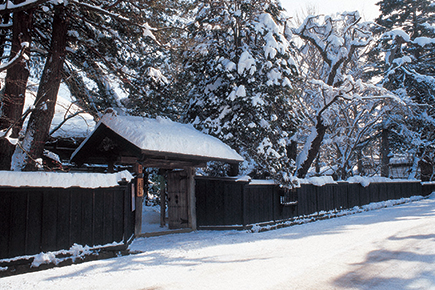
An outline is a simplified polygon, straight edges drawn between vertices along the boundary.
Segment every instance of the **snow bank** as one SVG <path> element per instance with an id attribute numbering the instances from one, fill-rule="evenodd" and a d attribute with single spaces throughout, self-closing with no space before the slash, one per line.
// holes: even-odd
<path id="1" fill-rule="evenodd" d="M 366 205 L 361 206 L 356 206 L 350 209 L 345 209 L 339 210 L 335 209 L 333 210 L 316 212 L 312 214 L 308 215 L 303 215 L 295 217 L 289 220 L 270 225 L 254 224 L 250 230 L 250 232 L 254 233 L 263 232 L 269 230 L 298 225 L 314 222 L 315 221 L 342 217 L 359 213 L 381 209 L 422 200 L 425 197 L 419 196 L 412 196 L 409 198 L 403 198 L 371 203 Z M 435 199 L 435 192 L 430 195 L 428 199 Z"/>
<path id="2" fill-rule="evenodd" d="M 130 116 L 119 116 L 114 113 L 108 113 L 103 116 L 98 126 L 102 123 L 121 136 L 138 147 L 144 150 L 182 154 L 200 156 L 212 158 L 237 161 L 242 162 L 243 158 L 235 151 L 218 139 L 214 137 L 207 135 L 195 129 L 192 125 L 177 123 L 165 118 L 159 117 L 155 119 Z"/>
<path id="3" fill-rule="evenodd" d="M 65 260 L 70 259 L 74 262 L 77 258 L 83 259 L 85 256 L 93 254 L 98 254 L 93 252 L 94 248 L 87 246 L 83 246 L 78 244 L 74 244 L 69 250 L 62 250 L 54 252 L 45 252 L 47 253 L 42 252 L 39 254 L 35 255 L 31 267 L 38 267 L 43 264 L 51 264 L 51 263 L 56 265 Z M 114 242 L 114 243 L 106 246 L 115 246 L 123 243 L 118 243 Z M 68 256 L 68 257 L 61 258 L 55 257 L 59 255 Z"/>
<path id="4" fill-rule="evenodd" d="M 6 171 L 0 171 L 0 186 L 18 187 L 22 187 L 26 186 L 31 187 L 46 187 L 63 188 L 76 187 L 89 188 L 110 187 L 117 186 L 119 180 L 120 182 L 123 178 L 130 182 L 133 177 L 130 172 L 126 171 L 111 174 L 93 173 L 68 173 L 46 172 L 28 172 Z"/>
<path id="5" fill-rule="evenodd" d="M 78 259 L 83 259 L 87 256 L 92 255 L 98 255 L 101 249 L 124 245 L 124 242 L 115 242 L 103 245 L 98 245 L 91 247 L 87 245 L 84 246 L 79 244 L 74 243 L 68 250 L 65 249 L 57 251 L 49 252 L 42 252 L 38 254 L 34 255 L 18 256 L 13 258 L 5 259 L 0 259 L 0 263 L 8 263 L 16 261 L 33 259 L 31 267 L 38 267 L 44 264 L 52 264 L 57 265 L 62 262 L 66 260 L 70 259 L 74 262 Z M 3 268 L 3 270 L 0 266 L 0 271 L 7 270 L 7 267 Z"/>
<path id="6" fill-rule="evenodd" d="M 251 181 L 251 177 L 246 175 L 247 176 L 240 176 L 236 178 L 236 182 L 249 182 Z"/>

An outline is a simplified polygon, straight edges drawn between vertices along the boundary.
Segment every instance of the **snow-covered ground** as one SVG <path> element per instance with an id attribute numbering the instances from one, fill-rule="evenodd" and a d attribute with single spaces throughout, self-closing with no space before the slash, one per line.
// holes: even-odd
<path id="1" fill-rule="evenodd" d="M 169 231 L 167 223 L 165 227 L 160 227 L 160 206 L 143 206 L 142 217 L 142 224 L 141 233 L 151 233 Z M 167 219 L 167 214 L 166 217 Z"/>
<path id="2" fill-rule="evenodd" d="M 266 232 L 252 233 L 233 231 L 204 231 L 136 239 L 129 249 L 144 251 L 143 253 L 111 259 L 95 261 L 0 279 L 0 289 L 247 289 L 251 290 L 258 289 L 435 289 L 435 193 L 430 198 L 396 206 Z"/>

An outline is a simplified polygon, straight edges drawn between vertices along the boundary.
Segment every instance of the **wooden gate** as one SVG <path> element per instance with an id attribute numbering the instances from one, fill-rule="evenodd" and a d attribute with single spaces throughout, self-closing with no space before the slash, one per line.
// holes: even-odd
<path id="1" fill-rule="evenodd" d="M 190 224 L 189 219 L 189 212 L 188 189 L 188 179 L 186 171 L 174 171 L 168 172 L 167 188 L 168 196 L 168 225 L 169 229 L 173 229 L 188 228 Z"/>

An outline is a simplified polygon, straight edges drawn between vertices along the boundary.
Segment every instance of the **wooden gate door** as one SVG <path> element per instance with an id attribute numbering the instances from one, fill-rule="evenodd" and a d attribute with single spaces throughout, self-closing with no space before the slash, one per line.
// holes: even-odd
<path id="1" fill-rule="evenodd" d="M 188 180 L 186 171 L 172 171 L 168 173 L 167 187 L 168 197 L 168 225 L 169 229 L 189 228 L 189 219 L 188 208 L 189 204 L 188 199 Z"/>

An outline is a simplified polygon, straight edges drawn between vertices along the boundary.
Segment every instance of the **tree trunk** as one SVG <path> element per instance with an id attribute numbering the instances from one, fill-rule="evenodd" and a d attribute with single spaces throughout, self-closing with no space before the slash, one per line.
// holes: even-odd
<path id="1" fill-rule="evenodd" d="M 21 61 L 17 63 L 7 71 L 4 95 L 2 99 L 2 105 L 0 119 L 0 129 L 8 128 L 15 123 L 13 130 L 12 137 L 16 137 L 21 128 L 19 121 L 22 115 L 27 82 L 29 76 L 28 63 Z M 11 57 L 15 56 L 21 49 L 21 42 L 30 42 L 31 40 L 30 32 L 32 28 L 32 11 L 22 11 L 14 14 L 13 19 L 13 35 L 11 53 Z"/>
<path id="2" fill-rule="evenodd" d="M 381 176 L 384 177 L 389 177 L 389 162 L 390 156 L 389 135 L 389 131 L 388 129 L 384 129 L 382 130 L 381 151 Z"/>
<path id="3" fill-rule="evenodd" d="M 14 170 L 23 170 L 28 171 L 37 169 L 36 159 L 42 157 L 45 143 L 49 135 L 49 131 L 54 113 L 59 88 L 62 77 L 63 66 L 65 58 L 67 39 L 68 21 L 65 6 L 61 4 L 54 7 L 53 27 L 50 52 L 49 52 L 40 82 L 35 103 L 35 108 L 30 117 L 25 136 L 20 147 L 17 147 L 13 155 L 11 168 Z"/>
<path id="4" fill-rule="evenodd" d="M 324 125 L 322 120 L 321 118 L 321 114 L 317 117 L 316 132 L 316 136 L 312 142 L 307 157 L 300 167 L 298 171 L 297 172 L 297 177 L 300 178 L 305 178 L 306 174 L 307 174 L 310 167 L 314 160 L 317 156 L 322 142 L 327 129 L 327 126 Z"/>
<path id="5" fill-rule="evenodd" d="M 358 174 L 362 176 L 364 175 L 363 157 L 363 155 L 361 149 L 359 152 L 358 150 L 357 158 L 357 162 Z"/>
<path id="6" fill-rule="evenodd" d="M 0 124 L 0 130 L 6 129 L 12 127 L 12 132 L 11 137 L 16 138 L 22 127 L 22 123 L 21 119 L 23 111 L 27 83 L 29 75 L 28 63 L 21 60 L 7 70 L 4 92 L 1 101 Z M 21 43 L 26 42 L 30 43 L 31 39 L 30 32 L 32 28 L 32 11 L 23 11 L 14 13 L 13 20 L 13 31 L 11 53 L 12 58 L 21 50 Z M 11 159 L 15 146 L 10 143 L 7 139 L 1 137 L 0 146 L 0 170 L 10 170 Z"/>
<path id="7" fill-rule="evenodd" d="M 420 167 L 421 177 L 421 181 L 428 182 L 426 181 L 431 181 L 431 180 L 433 173 L 433 163 L 426 155 L 425 157 L 421 159 L 418 163 L 419 167 Z"/>
<path id="8" fill-rule="evenodd" d="M 286 147 L 287 155 L 287 157 L 291 160 L 296 161 L 297 157 L 297 142 L 292 140 Z"/>

